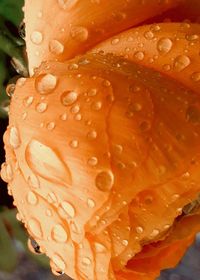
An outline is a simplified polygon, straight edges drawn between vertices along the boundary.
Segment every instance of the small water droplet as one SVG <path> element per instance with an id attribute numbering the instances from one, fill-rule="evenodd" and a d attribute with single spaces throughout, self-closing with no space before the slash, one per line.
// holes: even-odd
<path id="1" fill-rule="evenodd" d="M 110 191 L 114 183 L 114 177 L 112 172 L 110 171 L 101 171 L 101 172 L 97 174 L 95 181 L 96 187 L 101 191 L 105 192 Z"/>
<path id="2" fill-rule="evenodd" d="M 9 97 L 13 97 L 12 96 L 14 93 L 16 86 L 14 83 L 10 83 L 12 84 L 8 84 L 6 88 L 6 92 Z"/>
<path id="3" fill-rule="evenodd" d="M 171 49 L 173 45 L 173 41 L 172 43 L 171 39 L 167 38 L 161 38 L 158 42 L 157 47 L 158 51 L 162 54 L 167 54 Z"/>
<path id="4" fill-rule="evenodd" d="M 83 257 L 82 262 L 82 264 L 86 266 L 91 265 L 91 261 L 90 258 L 86 257 Z"/>
<path id="5" fill-rule="evenodd" d="M 188 107 L 186 113 L 186 119 L 187 121 L 192 123 L 195 124 L 199 124 L 200 122 L 200 111 L 196 106 L 192 106 L 192 105 Z"/>
<path id="6" fill-rule="evenodd" d="M 97 132 L 95 130 L 91 130 L 87 135 L 87 137 L 89 140 L 93 140 L 97 138 Z"/>
<path id="7" fill-rule="evenodd" d="M 96 157 L 92 157 L 88 159 L 88 165 L 92 166 L 96 166 L 98 162 L 98 159 Z"/>
<path id="8" fill-rule="evenodd" d="M 63 113 L 60 117 L 61 120 L 66 121 L 68 117 L 67 118 L 67 113 Z"/>
<path id="9" fill-rule="evenodd" d="M 190 65 L 191 62 L 189 57 L 185 55 L 180 55 L 176 57 L 174 61 L 174 70 L 179 72 L 183 70 Z"/>
<path id="10" fill-rule="evenodd" d="M 75 120 L 80 121 L 82 119 L 82 115 L 80 114 L 76 114 L 76 116 L 74 118 Z"/>
<path id="11" fill-rule="evenodd" d="M 118 44 L 120 40 L 118 39 L 120 38 L 115 38 L 111 40 L 111 44 L 114 45 Z"/>
<path id="12" fill-rule="evenodd" d="M 49 122 L 47 125 L 47 129 L 51 131 L 55 128 L 56 124 L 55 126 L 55 122 Z"/>
<path id="13" fill-rule="evenodd" d="M 51 74 L 44 74 L 46 75 L 41 75 L 36 78 L 35 83 L 36 90 L 41 94 L 45 94 L 43 95 L 49 94 L 53 92 L 57 84 L 57 77 Z"/>
<path id="14" fill-rule="evenodd" d="M 70 30 L 71 36 L 74 40 L 80 41 L 78 42 L 83 42 L 87 40 L 88 38 L 89 32 L 88 34 L 88 29 L 82 26 L 75 26 L 71 27 L 71 32 Z"/>
<path id="15" fill-rule="evenodd" d="M 10 136 L 9 141 L 11 146 L 15 149 L 16 149 L 20 146 L 21 142 L 18 130 L 16 127 L 11 127 L 10 132 Z"/>
<path id="16" fill-rule="evenodd" d="M 65 10 L 69 10 L 75 6 L 78 1 L 79 0 L 58 0 L 58 4 L 60 7 L 61 8 Z"/>
<path id="17" fill-rule="evenodd" d="M 40 222 L 34 218 L 31 218 L 28 222 L 27 226 L 30 232 L 34 236 L 37 238 L 42 238 L 43 235 Z"/>
<path id="18" fill-rule="evenodd" d="M 34 98 L 33 96 L 30 96 L 26 97 L 23 101 L 23 105 L 24 103 L 25 107 L 29 107 L 33 102 Z"/>
<path id="19" fill-rule="evenodd" d="M 74 218 L 75 214 L 75 210 L 74 206 L 70 203 L 66 201 L 62 201 L 64 202 L 61 202 L 61 206 L 62 208 L 69 217 Z"/>
<path id="20" fill-rule="evenodd" d="M 16 84 L 18 84 L 16 85 L 20 87 L 24 86 L 27 79 L 22 77 L 18 79 Z"/>
<path id="21" fill-rule="evenodd" d="M 66 266 L 64 261 L 58 254 L 54 254 L 52 257 L 52 260 L 55 265 L 62 271 L 64 271 Z"/>
<path id="22" fill-rule="evenodd" d="M 191 75 L 191 79 L 195 82 L 199 82 L 200 80 L 200 72 L 195 72 Z"/>
<path id="23" fill-rule="evenodd" d="M 75 63 L 71 63 L 73 64 L 69 64 L 68 69 L 71 70 L 77 70 L 79 67 L 79 65 Z"/>
<path id="24" fill-rule="evenodd" d="M 144 33 L 144 37 L 148 40 L 150 40 L 154 38 L 154 33 L 152 31 L 148 31 Z"/>
<path id="25" fill-rule="evenodd" d="M 35 193 L 31 191 L 29 191 L 27 195 L 27 199 L 28 203 L 32 205 L 36 205 L 38 202 L 38 201 L 37 197 Z"/>
<path id="26" fill-rule="evenodd" d="M 102 244 L 98 242 L 95 242 L 94 246 L 95 245 L 96 252 L 101 253 L 105 252 L 106 251 L 106 247 Z"/>
<path id="27" fill-rule="evenodd" d="M 122 240 L 122 244 L 125 246 L 128 246 L 128 240 Z"/>
<path id="28" fill-rule="evenodd" d="M 102 108 L 102 102 L 100 101 L 95 101 L 97 102 L 93 102 L 91 106 L 93 110 L 98 111 Z"/>
<path id="29" fill-rule="evenodd" d="M 88 197 L 87 204 L 89 208 L 94 208 L 95 206 L 96 205 L 94 200 L 89 198 Z"/>
<path id="30" fill-rule="evenodd" d="M 142 234 L 144 231 L 144 229 L 142 227 L 138 226 L 137 228 L 136 226 L 136 231 L 138 234 Z"/>
<path id="31" fill-rule="evenodd" d="M 18 28 L 18 32 L 19 36 L 23 39 L 25 39 L 26 34 L 25 29 L 25 23 L 26 22 L 22 21 L 19 26 Z"/>
<path id="32" fill-rule="evenodd" d="M 50 192 L 49 194 L 48 192 L 47 199 L 49 203 L 52 203 L 57 204 L 58 203 L 58 199 L 54 192 Z"/>
<path id="33" fill-rule="evenodd" d="M 64 243 L 65 242 L 67 241 L 68 237 L 68 235 L 66 231 L 65 230 L 62 225 L 58 224 L 54 226 L 52 230 L 52 237 L 55 241 Z"/>
<path id="34" fill-rule="evenodd" d="M 93 88 L 89 90 L 87 94 L 90 98 L 91 97 L 96 96 L 97 92 L 97 89 Z"/>
<path id="35" fill-rule="evenodd" d="M 72 114 L 75 114 L 79 112 L 80 110 L 80 106 L 79 105 L 75 105 L 70 109 L 72 110 L 70 110 Z"/>
<path id="36" fill-rule="evenodd" d="M 48 106 L 47 103 L 43 102 L 39 103 L 36 105 L 36 110 L 38 113 L 42 113 L 46 111 Z"/>
<path id="37" fill-rule="evenodd" d="M 51 53 L 56 54 L 54 55 L 59 55 L 63 53 L 64 51 L 64 45 L 60 42 L 57 40 L 52 40 L 51 42 L 50 40 L 49 48 Z"/>
<path id="38" fill-rule="evenodd" d="M 40 187 L 40 183 L 39 180 L 35 174 L 31 174 L 28 178 L 28 182 L 31 187 L 35 188 L 39 188 Z"/>
<path id="39" fill-rule="evenodd" d="M 31 35 L 31 40 L 33 43 L 38 45 L 41 44 L 43 40 L 43 36 L 41 32 L 37 31 L 33 31 L 33 33 Z"/>
<path id="40" fill-rule="evenodd" d="M 151 237 L 155 237 L 160 233 L 158 229 L 154 229 L 151 233 L 150 235 Z"/>
<path id="41" fill-rule="evenodd" d="M 144 52 L 138 51 L 137 52 L 136 51 L 134 55 L 135 57 L 135 58 L 139 60 L 143 60 L 144 58 Z"/>
<path id="42" fill-rule="evenodd" d="M 148 131 L 151 127 L 150 123 L 148 121 L 145 121 L 141 122 L 140 126 L 140 130 L 143 132 L 144 132 Z"/>
<path id="43" fill-rule="evenodd" d="M 196 34 L 187 34 L 186 37 L 187 40 L 190 41 L 194 41 L 199 39 L 199 36 Z"/>
<path id="44" fill-rule="evenodd" d="M 65 91 L 67 92 L 62 93 L 61 98 L 61 103 L 65 106 L 69 106 L 73 104 L 75 101 L 76 103 L 77 97 L 78 99 L 78 94 L 74 91 Z"/>
<path id="45" fill-rule="evenodd" d="M 111 82 L 108 80 L 104 80 L 103 82 L 103 86 L 108 87 L 112 86 L 111 85 Z"/>
<path id="46" fill-rule="evenodd" d="M 36 241 L 34 239 L 30 238 L 29 238 L 27 243 L 29 250 L 33 253 L 37 254 L 41 254 L 40 247 Z"/>

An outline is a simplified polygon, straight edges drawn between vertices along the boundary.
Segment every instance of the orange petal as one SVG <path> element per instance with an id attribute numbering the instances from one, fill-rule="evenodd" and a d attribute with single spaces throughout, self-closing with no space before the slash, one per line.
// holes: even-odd
<path id="1" fill-rule="evenodd" d="M 71 58 L 76 55 L 84 52 L 96 44 L 109 37 L 121 31 L 131 27 L 145 20 L 163 12 L 172 7 L 176 6 L 182 0 L 172 0 L 166 1 L 152 0 L 151 3 L 144 1 L 143 2 L 135 0 L 131 1 L 119 0 L 118 1 L 112 0 L 108 1 L 88 0 L 83 1 L 73 0 L 63 1 L 65 0 L 48 0 L 44 1 L 36 0 L 29 0 L 25 2 L 26 40 L 30 72 L 33 73 L 33 69 L 41 64 L 42 61 L 59 59 L 61 61 Z"/>
<path id="2" fill-rule="evenodd" d="M 113 37 L 102 43 L 93 49 L 93 52 L 98 52 L 111 53 L 115 55 L 122 56 L 128 60 L 136 63 L 156 70 L 175 79 L 189 88 L 199 93 L 200 87 L 199 49 L 200 49 L 200 24 L 176 23 L 162 23 L 160 24 L 156 24 L 138 27 L 138 28 L 128 30 Z"/>

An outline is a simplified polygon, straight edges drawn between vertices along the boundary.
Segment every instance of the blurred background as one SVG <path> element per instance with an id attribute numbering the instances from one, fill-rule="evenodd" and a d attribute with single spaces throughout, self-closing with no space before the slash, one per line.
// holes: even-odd
<path id="1" fill-rule="evenodd" d="M 21 223 L 18 221 L 16 216 L 17 212 L 13 205 L 12 197 L 8 195 L 6 185 L 0 178 L 0 280 L 52 280 L 58 278 L 51 273 L 49 266 L 49 259 L 43 255 L 39 254 L 39 249 L 35 243 L 28 236 Z M 10 99 L 14 90 L 16 81 L 19 77 L 28 75 L 26 57 L 24 37 L 25 37 L 25 31 L 23 21 L 23 10 L 24 0 L 0 0 L 0 164 L 4 162 L 3 134 L 7 126 L 8 122 L 7 114 L 8 112 Z M 184 257 L 176 268 L 163 271 L 158 280 L 200 280 L 200 234 L 197 234 L 196 239 L 193 245 L 186 253 Z M 59 279 L 70 280 L 67 276 L 61 275 Z"/>

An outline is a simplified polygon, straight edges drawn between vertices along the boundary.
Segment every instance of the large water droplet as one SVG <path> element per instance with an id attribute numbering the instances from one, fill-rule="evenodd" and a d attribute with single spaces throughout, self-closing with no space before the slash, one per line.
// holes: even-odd
<path id="1" fill-rule="evenodd" d="M 168 53 L 171 49 L 173 45 L 172 41 L 170 40 L 172 39 L 166 38 L 161 38 L 158 42 L 157 47 L 158 51 L 162 54 L 164 54 Z"/>
<path id="2" fill-rule="evenodd" d="M 36 205 L 38 202 L 38 201 L 37 197 L 35 193 L 31 191 L 29 191 L 27 195 L 27 199 L 28 203 L 32 205 Z"/>
<path id="3" fill-rule="evenodd" d="M 80 26 L 73 26 L 71 29 L 71 37 L 76 40 L 80 42 L 83 42 L 87 40 L 88 38 L 88 32 L 87 28 Z"/>
<path id="4" fill-rule="evenodd" d="M 56 55 L 62 54 L 64 50 L 64 45 L 60 42 L 57 40 L 52 40 L 49 45 L 50 52 Z"/>
<path id="5" fill-rule="evenodd" d="M 79 0 L 58 0 L 58 3 L 60 7 L 61 8 L 65 10 L 69 10 L 75 6 L 78 1 Z"/>
<path id="6" fill-rule="evenodd" d="M 42 238 L 43 235 L 40 222 L 34 218 L 33 218 L 29 220 L 27 225 L 29 230 L 31 234 L 37 238 Z"/>
<path id="7" fill-rule="evenodd" d="M 64 202 L 61 202 L 61 206 L 62 208 L 69 217 L 72 218 L 75 216 L 75 210 L 74 206 L 70 203 L 66 201 L 62 201 Z"/>
<path id="8" fill-rule="evenodd" d="M 104 171 L 100 172 L 96 177 L 95 182 L 97 188 L 101 191 L 105 192 L 110 191 L 113 185 L 114 181 L 114 177 L 112 172 L 110 171 Z"/>
<path id="9" fill-rule="evenodd" d="M 65 91 L 67 92 L 62 93 L 61 98 L 61 103 L 65 106 L 69 106 L 73 104 L 75 101 L 76 103 L 77 97 L 78 99 L 78 94 L 74 91 Z"/>
<path id="10" fill-rule="evenodd" d="M 31 40 L 33 43 L 38 45 L 41 44 L 42 40 L 43 42 L 43 37 L 42 33 L 38 31 L 34 31 L 31 35 Z"/>
<path id="11" fill-rule="evenodd" d="M 174 61 L 174 70 L 178 71 L 179 72 L 183 70 L 190 65 L 191 62 L 189 57 L 185 55 L 180 55 L 176 57 Z"/>
<path id="12" fill-rule="evenodd" d="M 21 143 L 21 142 L 18 130 L 16 127 L 11 127 L 10 132 L 10 136 L 9 141 L 11 146 L 15 149 L 19 147 Z"/>
<path id="13" fill-rule="evenodd" d="M 67 241 L 68 237 L 67 233 L 63 227 L 63 226 L 58 224 L 54 226 L 52 230 L 52 237 L 55 241 L 59 242 L 63 242 L 63 243 Z"/>
<path id="14" fill-rule="evenodd" d="M 46 75 L 41 75 L 36 78 L 35 83 L 36 90 L 41 94 L 48 94 L 52 92 L 55 88 L 57 84 L 57 77 L 51 74 L 44 74 Z"/>
<path id="15" fill-rule="evenodd" d="M 34 172 L 36 174 L 50 181 L 66 185 L 71 185 L 71 175 L 70 171 L 68 167 L 51 147 L 47 146 L 40 142 L 36 140 L 32 140 L 28 145 L 25 152 L 26 160 L 29 166 Z"/>

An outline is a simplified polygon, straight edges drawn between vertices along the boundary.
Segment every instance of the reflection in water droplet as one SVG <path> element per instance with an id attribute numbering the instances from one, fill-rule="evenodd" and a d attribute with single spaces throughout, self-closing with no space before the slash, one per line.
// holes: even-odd
<path id="1" fill-rule="evenodd" d="M 62 54 L 64 50 L 64 45 L 60 42 L 57 40 L 51 40 L 49 46 L 50 52 L 56 55 Z"/>
<path id="2" fill-rule="evenodd" d="M 41 75 L 36 78 L 35 83 L 36 90 L 41 94 L 47 94 L 52 93 L 55 88 L 57 84 L 57 77 L 51 74 L 44 74 L 46 75 Z"/>
<path id="3" fill-rule="evenodd" d="M 170 40 L 172 39 L 166 38 L 161 38 L 158 42 L 157 46 L 158 50 L 161 54 L 165 54 L 169 52 L 171 49 L 173 45 L 172 41 Z"/>
<path id="4" fill-rule="evenodd" d="M 10 136 L 9 141 L 11 146 L 15 149 L 19 147 L 21 143 L 21 142 L 18 130 L 16 127 L 11 127 L 10 132 Z"/>
<path id="5" fill-rule="evenodd" d="M 63 242 L 63 243 L 67 241 L 68 237 L 67 233 L 63 227 L 63 226 L 58 224 L 54 226 L 52 230 L 52 237 L 55 241 L 59 242 Z"/>
<path id="6" fill-rule="evenodd" d="M 39 43 L 40 45 L 43 39 L 43 36 L 41 32 L 37 31 L 34 31 L 31 35 L 31 40 L 33 43 L 38 45 Z"/>
<path id="7" fill-rule="evenodd" d="M 80 41 L 78 42 L 83 42 L 87 40 L 88 38 L 88 29 L 84 27 L 80 26 L 73 26 L 71 29 L 71 37 L 75 40 Z"/>
<path id="8" fill-rule="evenodd" d="M 178 72 L 183 70 L 190 65 L 191 62 L 189 57 L 185 55 L 180 55 L 176 57 L 174 61 L 174 70 L 178 71 Z"/>
<path id="9" fill-rule="evenodd" d="M 27 195 L 27 199 L 28 203 L 32 205 L 36 205 L 38 202 L 38 201 L 37 197 L 35 193 L 31 191 L 29 191 Z"/>
<path id="10" fill-rule="evenodd" d="M 95 182 L 96 186 L 100 191 L 104 191 L 104 192 L 108 191 L 112 188 L 114 181 L 114 177 L 112 172 L 110 171 L 103 171 L 99 173 L 96 177 Z"/>
<path id="11" fill-rule="evenodd" d="M 73 218 L 75 215 L 75 210 L 74 206 L 70 203 L 66 201 L 62 201 L 64 202 L 61 202 L 61 206 L 62 208 L 69 217 Z"/>
<path id="12" fill-rule="evenodd" d="M 78 94 L 74 91 L 65 91 L 67 92 L 62 93 L 61 98 L 61 103 L 65 106 L 69 106 L 73 104 L 75 101 L 76 103 L 77 97 L 78 99 Z"/>
<path id="13" fill-rule="evenodd" d="M 40 222 L 34 218 L 33 218 L 29 220 L 27 226 L 29 230 L 32 235 L 38 238 L 42 238 L 43 235 Z"/>

